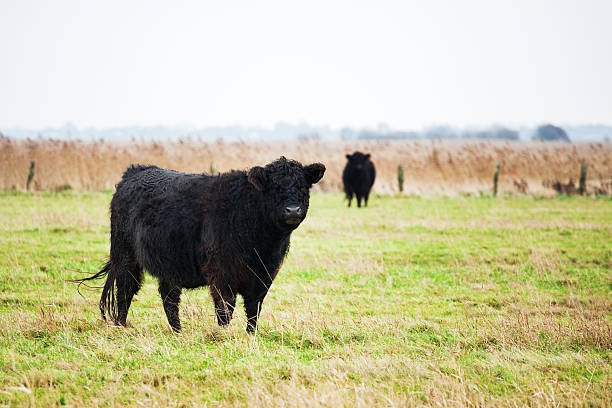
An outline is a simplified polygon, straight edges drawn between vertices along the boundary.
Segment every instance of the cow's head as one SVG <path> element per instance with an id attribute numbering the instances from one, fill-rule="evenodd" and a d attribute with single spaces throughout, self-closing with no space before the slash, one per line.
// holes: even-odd
<path id="1" fill-rule="evenodd" d="M 324 176 L 325 166 L 320 163 L 316 163 L 304 166 L 299 162 L 282 157 L 277 160 L 268 164 L 264 167 L 253 167 L 248 172 L 248 181 L 263 195 L 264 208 L 272 223 L 282 230 L 290 231 L 296 228 L 305 218 L 309 204 L 309 191 L 312 185 L 316 183 Z"/>
<path id="2" fill-rule="evenodd" d="M 351 155 L 350 154 L 346 154 L 346 158 L 347 158 L 350 166 L 356 169 L 362 169 L 367 161 L 370 159 L 370 154 L 364 154 L 358 151 L 357 151 Z"/>

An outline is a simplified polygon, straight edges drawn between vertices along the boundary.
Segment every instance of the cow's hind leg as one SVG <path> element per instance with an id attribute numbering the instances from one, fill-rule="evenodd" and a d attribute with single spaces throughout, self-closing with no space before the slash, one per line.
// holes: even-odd
<path id="1" fill-rule="evenodd" d="M 181 292 L 182 292 L 181 288 L 163 280 L 160 280 L 159 285 L 159 292 L 162 299 L 164 309 L 169 323 L 172 329 L 176 332 L 181 332 L 181 325 L 179 315 L 179 308 Z"/>
<path id="2" fill-rule="evenodd" d="M 125 326 L 128 312 L 133 296 L 139 291 L 143 278 L 142 268 L 139 266 L 129 243 L 121 239 L 119 235 L 111 228 L 111 244 L 110 259 L 101 272 L 107 271 L 107 278 L 102 293 L 100 301 L 100 310 L 103 318 L 106 319 L 106 314 L 115 324 Z"/>
<path id="3" fill-rule="evenodd" d="M 362 196 L 359 194 L 355 195 L 357 196 L 357 205 L 359 209 L 361 206 Z"/>
<path id="4" fill-rule="evenodd" d="M 116 324 L 126 326 L 127 315 L 134 295 L 138 292 L 141 287 L 143 280 L 143 273 L 142 269 L 135 260 L 133 260 L 119 266 L 114 265 L 117 270 L 116 284 L 117 292 L 116 298 L 117 300 L 117 317 Z"/>
<path id="5" fill-rule="evenodd" d="M 353 198 L 353 192 L 348 192 L 346 195 L 348 201 L 348 205 L 349 209 L 351 207 L 351 203 Z"/>

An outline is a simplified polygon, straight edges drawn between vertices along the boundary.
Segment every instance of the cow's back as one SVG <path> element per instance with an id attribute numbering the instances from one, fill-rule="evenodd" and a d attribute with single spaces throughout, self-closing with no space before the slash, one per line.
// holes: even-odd
<path id="1" fill-rule="evenodd" d="M 152 207 L 169 206 L 176 206 L 184 211 L 190 208 L 196 208 L 201 205 L 205 190 L 215 177 L 203 174 L 192 174 L 169 170 L 153 166 L 132 165 L 124 173 L 122 179 L 117 185 L 116 191 L 111 202 L 111 215 L 122 217 L 124 222 L 128 219 L 133 222 L 135 218 L 142 217 L 144 212 Z"/>
<path id="2" fill-rule="evenodd" d="M 187 186 L 196 179 L 201 179 L 206 176 L 198 174 L 189 174 L 171 170 L 163 169 L 156 166 L 131 165 L 124 173 L 121 181 L 117 186 L 117 190 L 116 194 L 130 193 L 133 198 L 152 198 L 163 195 L 170 191 L 179 191 Z"/>

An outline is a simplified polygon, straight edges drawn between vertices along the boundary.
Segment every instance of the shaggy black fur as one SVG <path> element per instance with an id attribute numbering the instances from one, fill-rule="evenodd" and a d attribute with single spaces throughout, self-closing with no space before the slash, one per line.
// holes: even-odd
<path id="1" fill-rule="evenodd" d="M 304 166 L 298 162 L 281 158 L 263 167 L 254 167 L 247 171 L 233 171 L 215 176 L 203 174 L 186 174 L 153 166 L 133 165 L 125 171 L 111 202 L 111 240 L 110 259 L 101 271 L 81 282 L 107 276 L 100 302 L 100 310 L 104 319 L 108 315 L 116 324 L 125 325 L 130 302 L 143 283 L 143 268 L 159 280 L 159 290 L 170 326 L 176 331 L 180 331 L 179 304 L 182 289 L 209 285 L 219 325 L 227 325 L 231 320 L 237 293 L 243 297 L 248 320 L 247 331 L 252 332 L 256 329 L 261 304 L 289 248 L 290 234 L 305 218 L 309 204 L 309 188 L 323 177 L 325 166 L 319 163 Z"/>
<path id="2" fill-rule="evenodd" d="M 342 177 L 345 193 L 348 200 L 348 206 L 349 208 L 354 194 L 357 199 L 357 205 L 361 208 L 361 200 L 364 199 L 364 204 L 366 207 L 369 197 L 370 191 L 375 179 L 375 170 L 374 165 L 370 159 L 370 154 L 364 154 L 357 151 L 351 155 L 347 154 L 346 157 L 348 161 L 344 169 Z"/>

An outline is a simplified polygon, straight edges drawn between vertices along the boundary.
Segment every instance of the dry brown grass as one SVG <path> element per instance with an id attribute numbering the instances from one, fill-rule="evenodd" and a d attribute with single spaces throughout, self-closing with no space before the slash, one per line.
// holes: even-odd
<path id="1" fill-rule="evenodd" d="M 612 143 L 539 143 L 472 141 L 324 141 L 204 142 L 195 140 L 110 142 L 96 141 L 20 140 L 0 138 L 0 190 L 25 189 L 30 161 L 37 163 L 32 186 L 34 190 L 52 190 L 68 185 L 75 189 L 95 190 L 112 189 L 127 166 L 132 163 L 146 163 L 188 172 L 209 171 L 211 163 L 220 171 L 239 169 L 268 162 L 282 155 L 305 162 L 320 161 L 328 167 L 327 175 L 316 188 L 325 191 L 341 191 L 341 173 L 346 161 L 344 154 L 359 150 L 371 153 L 377 169 L 377 179 L 373 191 L 380 193 L 397 193 L 397 166 L 403 165 L 405 177 L 404 193 L 419 195 L 491 192 L 495 163 L 501 163 L 499 191 L 509 193 L 554 194 L 553 183 L 558 182 L 565 184 L 572 180 L 576 185 L 579 175 L 580 163 L 588 163 L 588 193 L 612 194 Z"/>

